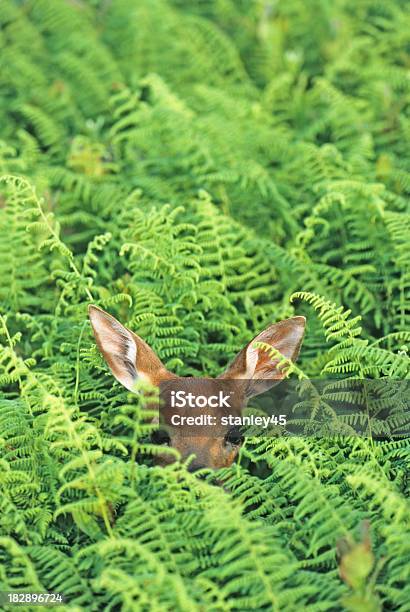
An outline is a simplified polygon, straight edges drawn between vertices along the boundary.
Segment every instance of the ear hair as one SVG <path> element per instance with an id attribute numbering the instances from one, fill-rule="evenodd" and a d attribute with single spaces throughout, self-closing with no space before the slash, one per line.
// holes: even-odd
<path id="1" fill-rule="evenodd" d="M 133 392 L 135 383 L 139 379 L 143 379 L 154 385 L 158 385 L 161 380 L 173 378 L 172 374 L 168 372 L 162 362 L 144 340 L 119 323 L 115 318 L 96 306 L 90 305 L 88 309 L 93 332 L 100 351 L 116 379 L 129 390 Z"/>
<path id="2" fill-rule="evenodd" d="M 241 379 L 248 381 L 247 388 L 247 396 L 250 397 L 266 390 L 285 377 L 285 373 L 280 366 L 281 357 L 271 358 L 268 352 L 259 349 L 254 346 L 255 342 L 262 342 L 270 345 L 288 360 L 295 361 L 299 353 L 305 329 L 306 319 L 302 316 L 296 316 L 269 326 L 243 348 L 220 378 Z"/>

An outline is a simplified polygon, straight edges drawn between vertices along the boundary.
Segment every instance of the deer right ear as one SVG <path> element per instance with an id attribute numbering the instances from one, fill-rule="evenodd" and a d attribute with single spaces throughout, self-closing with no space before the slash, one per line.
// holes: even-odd
<path id="1" fill-rule="evenodd" d="M 135 384 L 140 378 L 151 384 L 158 386 L 160 382 L 175 377 L 166 368 L 154 352 L 144 340 L 126 328 L 113 317 L 98 307 L 90 305 L 88 309 L 90 321 L 98 347 L 106 362 L 117 380 L 130 391 L 134 391 Z"/>
<path id="2" fill-rule="evenodd" d="M 237 356 L 228 368 L 220 377 L 230 379 L 243 379 L 248 381 L 246 393 L 249 398 L 265 391 L 284 378 L 285 373 L 280 366 L 281 359 L 277 357 L 271 358 L 267 352 L 260 350 L 254 346 L 255 342 L 262 342 L 277 350 L 283 357 L 294 362 L 298 356 L 305 331 L 306 319 L 302 316 L 296 316 L 271 325 L 254 338 Z"/>

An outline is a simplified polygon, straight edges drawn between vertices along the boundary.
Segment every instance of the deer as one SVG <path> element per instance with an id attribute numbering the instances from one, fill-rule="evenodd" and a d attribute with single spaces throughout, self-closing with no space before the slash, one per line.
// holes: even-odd
<path id="1" fill-rule="evenodd" d="M 305 331 L 306 319 L 302 316 L 294 316 L 270 325 L 248 342 L 228 366 L 217 378 L 181 377 L 169 371 L 151 347 L 140 337 L 98 306 L 92 304 L 88 306 L 89 317 L 98 349 L 112 373 L 119 383 L 132 392 L 136 393 L 136 385 L 138 381 L 156 388 L 169 384 L 174 385 L 183 384 L 185 389 L 193 388 L 197 392 L 202 389 L 204 395 L 217 394 L 220 385 L 227 381 L 236 381 L 235 403 L 230 408 L 230 412 L 235 415 L 240 415 L 251 397 L 265 391 L 281 381 L 287 375 L 282 366 L 283 358 L 295 362 L 299 354 Z M 219 425 L 217 430 L 204 426 L 197 435 L 190 435 L 188 430 L 183 427 L 167 427 L 165 431 L 157 430 L 153 443 L 169 446 L 177 450 L 182 460 L 189 458 L 193 459 L 188 465 L 189 471 L 193 472 L 206 468 L 214 470 L 230 466 L 235 460 L 243 443 L 243 439 L 236 428 Z M 165 452 L 157 458 L 156 462 L 163 466 L 176 460 Z M 210 418 L 217 418 L 221 411 L 220 405 L 206 407 Z M 275 349 L 274 353 L 261 350 L 255 347 L 256 342 L 264 343 Z M 192 408 L 187 407 L 179 412 L 184 415 L 192 413 Z M 171 412 L 169 404 L 160 411 L 167 415 Z"/>

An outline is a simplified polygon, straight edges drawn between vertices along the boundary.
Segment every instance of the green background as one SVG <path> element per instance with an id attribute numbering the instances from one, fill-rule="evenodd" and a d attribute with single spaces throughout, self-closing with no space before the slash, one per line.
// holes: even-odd
<path id="1" fill-rule="evenodd" d="M 385 441 L 349 438 L 248 439 L 235 465 L 200 479 L 180 461 L 165 469 L 153 466 L 153 458 L 161 449 L 149 442 L 151 428 L 142 417 L 147 408 L 115 382 L 96 350 L 85 310 L 90 301 L 108 310 L 149 342 L 170 369 L 181 375 L 217 375 L 238 350 L 267 324 L 301 313 L 309 322 L 297 373 L 311 377 L 409 378 L 410 258 L 410 153 L 410 21 L 407 1 L 395 0 L 235 0 L 93 0 L 1 0 L 0 13 L 0 590 L 59 591 L 67 596 L 66 610 L 279 610 L 410 610 L 408 442 L 388 438 L 402 422 L 371 423 L 385 435 Z"/>

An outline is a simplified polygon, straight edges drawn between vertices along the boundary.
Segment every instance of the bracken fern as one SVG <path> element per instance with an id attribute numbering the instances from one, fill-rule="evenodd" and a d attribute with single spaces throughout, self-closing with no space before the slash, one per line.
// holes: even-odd
<path id="1" fill-rule="evenodd" d="M 247 438 L 235 465 L 197 478 L 178 460 L 164 469 L 153 465 L 161 448 L 151 442 L 150 406 L 125 392 L 108 373 L 96 349 L 86 317 L 87 303 L 97 302 L 146 339 L 168 367 L 181 376 L 217 375 L 244 344 L 270 323 L 299 313 L 308 317 L 307 334 L 296 373 L 312 418 L 328 410 L 327 397 L 346 397 L 346 378 L 409 380 L 410 263 L 409 78 L 410 18 L 406 1 L 273 2 L 157 0 L 124 1 L 1 0 L 0 15 L 0 591 L 58 591 L 66 596 L 66 610 L 279 610 L 409 610 L 409 445 L 406 438 L 391 438 L 409 419 L 395 411 L 386 423 L 371 415 L 369 425 L 385 439 L 347 435 Z M 314 394 L 309 378 L 330 378 L 324 398 Z M 359 530 L 369 523 L 371 544 Z M 377 405 L 385 409 L 391 399 L 386 393 Z M 350 433 L 354 417 L 343 424 Z"/>

